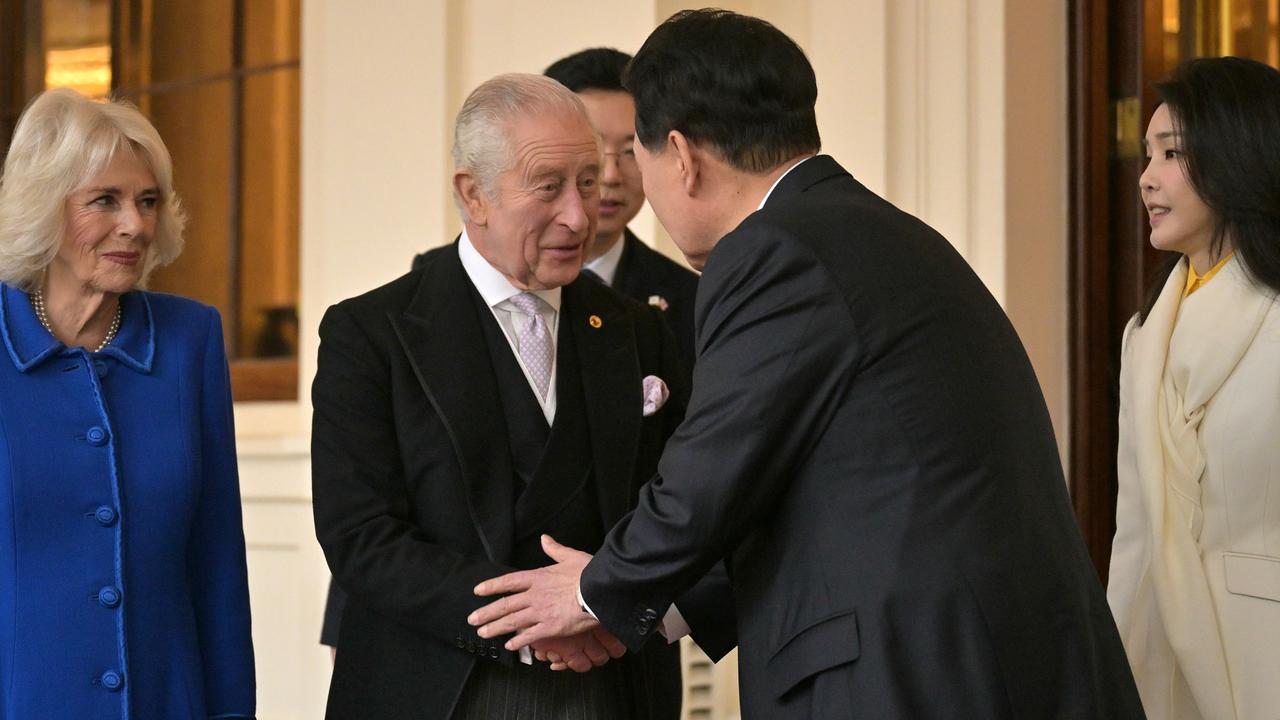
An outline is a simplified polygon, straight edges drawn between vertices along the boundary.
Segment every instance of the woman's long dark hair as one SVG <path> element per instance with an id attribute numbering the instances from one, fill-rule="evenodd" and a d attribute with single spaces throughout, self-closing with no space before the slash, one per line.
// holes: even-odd
<path id="1" fill-rule="evenodd" d="M 1260 284 L 1280 295 L 1280 70 L 1243 57 L 1195 58 L 1179 65 L 1166 80 L 1155 85 L 1160 101 L 1169 108 L 1175 132 L 1180 134 L 1186 173 L 1193 188 L 1213 213 L 1216 220 L 1212 247 L 1216 256 L 1227 237 L 1247 272 Z M 1166 271 L 1150 289 L 1139 322 L 1144 321 L 1158 297 L 1167 275 Z"/>

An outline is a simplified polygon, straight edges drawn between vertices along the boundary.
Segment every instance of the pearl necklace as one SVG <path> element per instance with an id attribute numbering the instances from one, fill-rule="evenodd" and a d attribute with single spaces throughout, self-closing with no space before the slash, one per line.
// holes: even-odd
<path id="1" fill-rule="evenodd" d="M 57 337 L 52 328 L 48 316 L 42 290 L 37 290 L 31 297 L 33 307 L 38 320 L 41 324 L 52 336 Z M 115 338 L 121 323 L 121 305 L 117 300 L 117 308 L 111 324 L 104 338 L 92 352 L 101 352 Z"/>

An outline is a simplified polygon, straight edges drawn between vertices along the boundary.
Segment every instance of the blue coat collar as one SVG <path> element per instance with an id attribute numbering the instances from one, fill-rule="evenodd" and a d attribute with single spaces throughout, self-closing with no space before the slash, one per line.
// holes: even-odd
<path id="1" fill-rule="evenodd" d="M 36 316 L 28 294 L 6 284 L 0 284 L 0 333 L 9 356 L 19 371 L 25 372 L 66 349 L 64 345 L 45 330 Z M 114 357 L 126 366 L 144 374 L 151 371 L 154 354 L 154 322 L 147 294 L 143 292 L 130 292 L 121 296 L 122 312 L 122 324 L 117 335 L 110 345 L 98 354 Z"/>

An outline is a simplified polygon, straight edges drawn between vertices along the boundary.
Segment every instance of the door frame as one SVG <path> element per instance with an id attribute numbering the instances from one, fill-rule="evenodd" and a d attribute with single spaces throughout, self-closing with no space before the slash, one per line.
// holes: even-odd
<path id="1" fill-rule="evenodd" d="M 1157 101 L 1152 84 L 1165 74 L 1160 0 L 1068 0 L 1069 129 L 1069 380 L 1070 384 L 1068 482 L 1077 519 L 1092 560 L 1102 580 L 1106 581 L 1115 521 L 1120 352 L 1123 331 L 1130 318 L 1141 308 L 1147 289 L 1169 262 L 1166 254 L 1155 251 L 1148 242 L 1149 228 L 1137 185 L 1145 163 L 1139 139 Z"/>

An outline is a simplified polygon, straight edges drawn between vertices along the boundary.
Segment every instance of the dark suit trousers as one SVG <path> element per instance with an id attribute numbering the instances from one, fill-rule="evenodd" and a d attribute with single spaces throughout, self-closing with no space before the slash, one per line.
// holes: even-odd
<path id="1" fill-rule="evenodd" d="M 552 672 L 548 670 L 526 666 L 511 667 L 482 661 L 478 663 L 467 683 L 453 716 L 453 720 L 633 720 L 635 703 L 620 663 L 616 660 L 585 674 L 568 671 Z"/>

